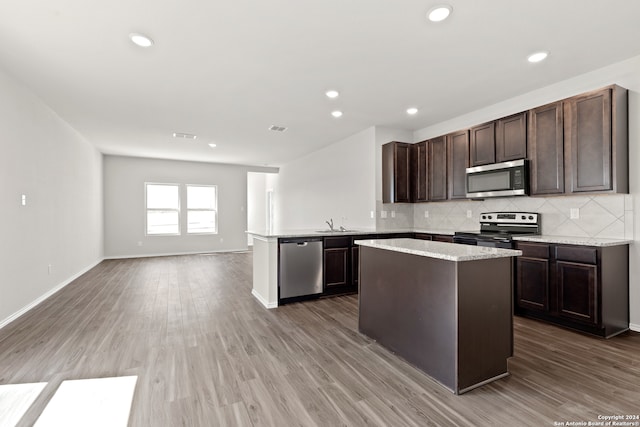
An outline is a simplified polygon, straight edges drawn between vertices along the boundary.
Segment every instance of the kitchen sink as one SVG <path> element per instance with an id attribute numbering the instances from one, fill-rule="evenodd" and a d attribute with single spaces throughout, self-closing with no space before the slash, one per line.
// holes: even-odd
<path id="1" fill-rule="evenodd" d="M 357 230 L 346 230 L 348 229 L 342 230 L 337 229 L 335 230 L 326 229 L 324 230 L 317 230 L 314 232 L 321 233 L 345 233 L 354 232 Z"/>

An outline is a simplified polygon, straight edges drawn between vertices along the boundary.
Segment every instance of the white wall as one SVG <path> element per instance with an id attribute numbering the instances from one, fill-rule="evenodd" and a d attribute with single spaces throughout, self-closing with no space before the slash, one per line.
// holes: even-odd
<path id="1" fill-rule="evenodd" d="M 274 179 L 277 179 L 277 174 L 256 172 L 248 172 L 247 177 L 247 224 L 248 230 L 259 231 L 268 229 L 268 205 L 267 191 L 273 190 Z M 253 237 L 247 234 L 247 241 L 249 246 L 253 245 Z"/>
<path id="2" fill-rule="evenodd" d="M 38 98 L 0 70 L 0 143 L 2 148 L 0 158 L 0 198 L 2 205 L 0 220 L 3 228 L 0 249 L 0 326 L 5 324 L 76 276 L 101 261 L 103 244 L 102 225 L 102 155 Z M 26 206 L 21 205 L 21 194 L 26 194 Z"/>
<path id="3" fill-rule="evenodd" d="M 262 169 L 242 166 L 115 156 L 104 156 L 104 203 L 105 257 L 112 258 L 194 253 L 247 249 L 246 233 L 247 227 L 247 171 Z M 182 232 L 180 236 L 145 236 L 145 215 L 144 182 L 187 184 L 217 185 L 218 193 L 218 233 L 213 235 L 187 235 L 182 218 Z M 185 189 L 181 187 L 181 204 L 186 203 Z"/>
<path id="4" fill-rule="evenodd" d="M 640 225 L 640 57 L 639 56 L 538 90 L 511 99 L 430 127 L 419 130 L 414 133 L 414 142 L 420 141 L 456 130 L 465 128 L 501 117 L 608 85 L 614 83 L 629 89 L 629 173 L 631 197 L 627 199 L 625 210 L 632 218 L 625 220 L 625 228 L 629 228 L 629 223 Z M 630 230 L 625 230 L 625 235 L 633 237 L 634 242 L 630 247 L 630 308 L 632 329 L 640 331 L 640 233 L 636 225 Z M 426 206 L 422 203 L 416 217 L 422 214 Z M 629 210 L 629 204 L 634 208 Z"/>
<path id="5" fill-rule="evenodd" d="M 327 227 L 325 221 L 333 218 L 335 227 L 342 225 L 346 228 L 373 229 L 376 221 L 370 217 L 370 213 L 375 210 L 375 194 L 376 170 L 375 153 L 376 129 L 372 127 L 287 164 L 281 167 L 278 179 L 278 186 L 275 194 L 277 207 L 276 216 L 276 229 L 323 229 Z"/>

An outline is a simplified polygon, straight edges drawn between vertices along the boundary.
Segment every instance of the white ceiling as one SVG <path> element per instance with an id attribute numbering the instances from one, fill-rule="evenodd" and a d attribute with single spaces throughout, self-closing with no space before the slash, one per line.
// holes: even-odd
<path id="1" fill-rule="evenodd" d="M 441 0 L 269 0 L 0 0 L 0 67 L 24 83 L 104 153 L 254 165 L 280 165 L 373 125 L 416 130 L 623 59 L 640 55 L 640 0 L 547 0 L 525 1 L 501 0 L 449 0 L 454 10 L 449 20 L 436 24 L 427 21 L 424 14 Z M 146 50 L 133 46 L 127 36 L 132 32 L 142 32 L 153 38 L 156 45 Z M 551 56 L 541 64 L 529 64 L 525 57 L 536 50 L 548 50 Z M 173 131 L 197 134 L 197 141 L 174 140 Z M 339 90 L 342 96 L 332 101 L 323 94 L 330 88 Z M 271 124 L 289 127 L 283 134 L 267 130 Z M 417 116 L 409 117 L 404 111 L 412 105 L 421 109 Z M 344 116 L 336 120 L 329 114 L 335 109 L 343 110 Z M 218 148 L 208 148 L 208 142 L 217 142 Z"/>

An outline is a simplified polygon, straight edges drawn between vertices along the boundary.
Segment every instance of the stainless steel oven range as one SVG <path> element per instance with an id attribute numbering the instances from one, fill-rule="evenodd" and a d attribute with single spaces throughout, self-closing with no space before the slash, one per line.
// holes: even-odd
<path id="1" fill-rule="evenodd" d="M 488 247 L 507 248 L 509 249 L 515 246 L 513 237 L 519 235 L 533 235 L 540 234 L 541 214 L 530 212 L 487 212 L 480 215 L 480 232 L 455 232 L 453 239 L 454 243 L 458 243 Z"/>

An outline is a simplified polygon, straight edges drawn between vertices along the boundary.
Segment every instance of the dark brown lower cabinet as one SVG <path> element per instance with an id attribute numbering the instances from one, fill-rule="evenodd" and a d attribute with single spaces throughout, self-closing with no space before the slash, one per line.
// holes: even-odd
<path id="1" fill-rule="evenodd" d="M 324 240 L 324 258 L 323 262 L 324 268 L 324 294 L 330 294 L 341 293 L 350 291 L 353 286 L 352 280 L 351 255 L 352 240 L 350 236 L 341 236 L 339 237 L 326 237 Z"/>
<path id="2" fill-rule="evenodd" d="M 601 247 L 518 242 L 517 249 L 522 250 L 523 254 L 516 262 L 515 305 L 515 314 L 547 321 L 558 325 L 607 338 L 616 335 L 629 329 L 629 306 L 628 245 Z"/>
<path id="3" fill-rule="evenodd" d="M 545 312 L 549 311 L 549 259 L 532 258 L 523 256 L 517 259 L 516 293 L 517 297 L 517 306 L 525 308 Z"/>
<path id="4" fill-rule="evenodd" d="M 558 296 L 558 314 L 565 318 L 594 325 L 598 325 L 598 318 L 596 309 L 598 297 L 596 291 L 597 267 L 593 265 L 562 261 L 556 261 L 556 269 Z"/>
<path id="5" fill-rule="evenodd" d="M 344 286 L 348 284 L 348 270 L 349 248 L 342 248 L 324 249 L 325 283 L 325 287 L 340 286 Z"/>

